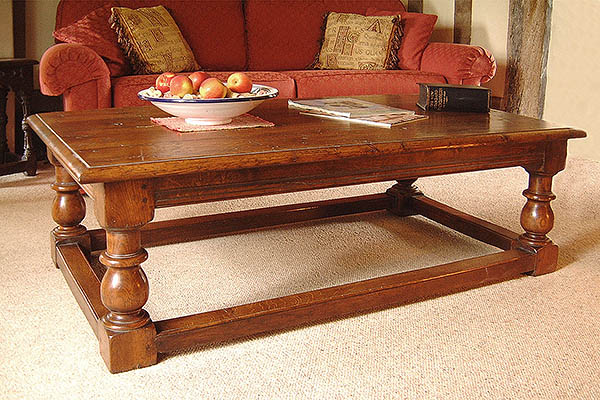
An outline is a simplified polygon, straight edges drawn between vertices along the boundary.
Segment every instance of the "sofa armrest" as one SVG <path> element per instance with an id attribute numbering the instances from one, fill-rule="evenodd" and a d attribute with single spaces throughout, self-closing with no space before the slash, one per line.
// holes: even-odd
<path id="1" fill-rule="evenodd" d="M 421 71 L 437 73 L 444 76 L 449 84 L 458 84 L 479 85 L 492 79 L 496 72 L 496 62 L 492 54 L 482 47 L 462 44 L 432 42 L 428 44 L 423 53 L 421 64 Z"/>
<path id="2" fill-rule="evenodd" d="M 111 107 L 111 87 L 110 72 L 104 60 L 94 51 L 88 47 L 77 44 L 62 43 L 51 46 L 43 55 L 40 61 L 39 75 L 41 92 L 46 95 L 55 96 L 63 95 L 63 103 L 65 111 L 76 110 L 81 110 Z"/>

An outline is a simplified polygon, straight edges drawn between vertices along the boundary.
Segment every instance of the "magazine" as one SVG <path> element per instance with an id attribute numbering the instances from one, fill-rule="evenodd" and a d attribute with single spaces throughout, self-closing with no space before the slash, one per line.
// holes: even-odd
<path id="1" fill-rule="evenodd" d="M 413 110 L 402 109 L 371 102 L 348 97 L 336 97 L 334 98 L 328 98 L 304 100 L 288 100 L 288 107 L 307 112 L 314 112 L 322 114 L 334 115 L 344 117 L 358 117 L 395 114 L 393 115 L 404 114 L 415 114 Z"/>
<path id="2" fill-rule="evenodd" d="M 409 122 L 427 119 L 427 115 L 421 115 L 413 113 L 398 113 L 382 114 L 367 116 L 353 116 L 349 117 L 313 112 L 308 112 L 300 111 L 301 114 L 314 116 L 324 118 L 359 123 L 386 128 L 390 128 L 393 126 Z"/>

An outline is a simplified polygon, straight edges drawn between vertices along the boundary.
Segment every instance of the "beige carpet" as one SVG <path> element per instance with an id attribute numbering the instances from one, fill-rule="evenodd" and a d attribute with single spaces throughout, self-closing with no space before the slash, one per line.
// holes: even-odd
<path id="1" fill-rule="evenodd" d="M 0 177 L 0 216 L 2 236 L 0 258 L 0 398 L 15 399 L 364 399 L 600 399 L 600 163 L 584 160 L 570 160 L 567 168 L 554 179 L 556 225 L 550 235 L 561 248 L 559 272 L 539 277 L 527 277 L 424 302 L 276 334 L 164 357 L 157 366 L 111 376 L 99 356 L 97 341 L 58 270 L 50 262 L 48 233 L 54 225 L 50 216 L 52 171 L 46 166 L 37 177 L 28 178 L 20 174 Z M 399 219 L 380 213 L 151 249 L 150 258 L 144 265 L 152 290 L 146 308 L 155 320 L 249 302 L 493 252 L 491 248 L 418 217 Z M 418 186 L 431 197 L 519 232 L 519 216 L 528 175 L 520 168 L 421 179 Z M 157 219 L 381 191 L 391 185 L 386 183 L 157 211 Z M 96 227 L 91 211 L 84 223 L 90 228 Z"/>

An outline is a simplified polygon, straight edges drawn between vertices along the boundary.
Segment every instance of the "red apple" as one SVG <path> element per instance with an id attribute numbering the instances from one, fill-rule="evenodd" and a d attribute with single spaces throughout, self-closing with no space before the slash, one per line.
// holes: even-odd
<path id="1" fill-rule="evenodd" d="M 176 96 L 182 97 L 188 94 L 193 94 L 193 83 L 189 77 L 181 75 L 179 75 L 172 78 L 170 84 L 170 91 L 171 95 Z"/>
<path id="2" fill-rule="evenodd" d="M 192 80 L 194 92 L 198 92 L 200 86 L 203 81 L 210 77 L 211 76 L 207 73 L 203 71 L 196 71 L 187 76 Z"/>
<path id="3" fill-rule="evenodd" d="M 222 98 L 226 96 L 227 92 L 227 87 L 219 80 L 215 78 L 209 78 L 204 80 L 200 86 L 199 91 L 200 96 L 204 99 L 217 98 Z"/>
<path id="4" fill-rule="evenodd" d="M 163 94 L 170 90 L 170 83 L 171 79 L 176 76 L 175 73 L 171 72 L 167 72 L 160 74 L 157 78 L 155 84 L 156 89 L 160 90 Z"/>
<path id="5" fill-rule="evenodd" d="M 252 82 L 250 78 L 245 73 L 241 72 L 237 72 L 230 75 L 227 80 L 227 87 L 231 89 L 234 92 L 241 93 L 250 92 L 252 88 Z"/>

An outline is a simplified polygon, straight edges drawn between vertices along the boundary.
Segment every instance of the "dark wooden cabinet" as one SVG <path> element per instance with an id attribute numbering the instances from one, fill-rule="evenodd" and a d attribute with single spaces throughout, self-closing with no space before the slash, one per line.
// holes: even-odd
<path id="1" fill-rule="evenodd" d="M 39 63 L 35 60 L 20 58 L 12 58 L 8 59 L 0 59 L 0 175 L 22 172 L 30 176 L 35 175 L 37 170 L 36 157 L 33 147 L 33 134 L 25 121 L 31 110 L 31 101 L 33 90 L 33 66 Z M 23 154 L 20 156 L 9 151 L 6 132 L 8 117 L 6 113 L 7 96 L 11 90 L 15 93 L 15 97 L 21 106 L 23 118 L 20 124 L 15 123 L 15 133 L 23 135 Z"/>

